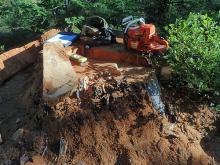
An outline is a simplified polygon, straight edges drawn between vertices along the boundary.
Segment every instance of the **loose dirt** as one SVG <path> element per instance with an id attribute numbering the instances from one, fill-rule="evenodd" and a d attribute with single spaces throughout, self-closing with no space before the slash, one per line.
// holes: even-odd
<path id="1" fill-rule="evenodd" d="M 186 98 L 184 93 L 180 96 L 181 91 L 177 91 L 167 88 L 163 88 L 164 98 L 169 110 L 164 118 L 156 113 L 153 109 L 144 88 L 143 84 L 130 84 L 128 90 L 126 81 L 118 85 L 113 81 L 109 81 L 105 90 L 112 95 L 109 101 L 104 97 L 105 93 L 95 95 L 94 89 L 89 92 L 80 92 L 79 98 L 75 92 L 72 97 L 66 96 L 53 105 L 42 103 L 38 94 L 41 89 L 40 80 L 39 66 L 37 67 L 30 67 L 24 70 L 8 81 L 4 85 L 0 87 L 0 131 L 3 141 L 0 147 L 0 164 L 19 164 L 20 159 L 25 153 L 29 158 L 29 164 L 65 164 L 90 165 L 102 164 L 110 165 L 112 164 L 117 165 L 176 164 L 220 164 L 220 148 L 219 121 L 218 114 L 206 106 L 199 102 L 193 102 Z M 67 143 L 67 150 L 65 155 L 59 157 L 59 142 L 62 137 Z M 18 128 L 20 128 L 24 130 L 16 140 L 11 139 Z M 97 79 L 106 76 L 98 74 Z M 114 87 L 110 90 L 110 84 Z"/>
<path id="2" fill-rule="evenodd" d="M 42 67 L 39 62 L 37 66 L 32 66 L 20 72 L 3 84 L 0 88 L 0 132 L 1 136 L 0 143 L 0 164 L 6 165 L 20 164 L 21 160 L 29 161 L 25 164 L 53 164 L 94 165 L 98 164 L 105 165 L 112 165 L 181 164 L 220 164 L 220 137 L 219 114 L 200 102 L 194 102 L 190 100 L 186 91 L 173 89 L 166 86 L 162 87 L 163 95 L 163 99 L 167 106 L 166 116 L 159 115 L 153 108 L 149 100 L 146 90 L 147 77 L 150 76 L 150 71 L 145 68 L 139 68 L 117 65 L 116 67 L 114 63 L 108 63 L 89 61 L 88 67 L 74 67 L 74 69 L 83 80 L 77 91 L 65 96 L 55 103 L 51 103 L 43 102 L 41 98 L 42 88 Z M 66 148 L 61 156 L 60 141 L 62 139 L 66 142 Z M 48 32 L 42 40 L 46 39 L 51 33 Z"/>

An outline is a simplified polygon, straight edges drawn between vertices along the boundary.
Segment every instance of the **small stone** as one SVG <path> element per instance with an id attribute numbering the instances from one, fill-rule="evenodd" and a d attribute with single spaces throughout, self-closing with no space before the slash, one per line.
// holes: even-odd
<path id="1" fill-rule="evenodd" d="M 21 119 L 19 118 L 16 119 L 16 124 L 19 124 L 21 121 Z"/>
<path id="2" fill-rule="evenodd" d="M 24 129 L 22 128 L 18 129 L 12 136 L 12 140 L 17 141 L 21 138 L 22 138 L 22 137 L 24 133 Z"/>

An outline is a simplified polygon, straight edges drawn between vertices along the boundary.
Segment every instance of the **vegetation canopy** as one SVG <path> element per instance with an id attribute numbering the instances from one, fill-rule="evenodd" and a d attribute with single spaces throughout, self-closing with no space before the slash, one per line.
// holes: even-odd
<path id="1" fill-rule="evenodd" d="M 218 95 L 220 90 L 220 32 L 220 25 L 211 18 L 207 16 L 207 14 L 204 15 L 191 13 L 188 18 L 184 20 L 180 19 L 176 20 L 175 24 L 171 24 L 166 28 L 169 34 L 170 50 L 166 57 L 167 57 L 167 62 L 172 66 L 174 73 L 181 77 L 186 83 L 189 88 L 192 88 L 201 92 L 215 92 L 216 95 Z"/>

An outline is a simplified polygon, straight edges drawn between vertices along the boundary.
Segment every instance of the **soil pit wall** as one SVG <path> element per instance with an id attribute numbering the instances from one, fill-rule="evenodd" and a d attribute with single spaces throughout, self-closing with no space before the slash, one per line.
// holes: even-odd
<path id="1" fill-rule="evenodd" d="M 7 82 L 5 86 L 0 87 L 0 92 L 4 102 L 6 96 L 1 94 L 10 92 L 15 98 L 5 103 L 1 104 L 0 118 L 5 120 L 0 126 L 3 143 L 0 148 L 0 162 L 5 162 L 10 160 L 15 164 L 19 164 L 19 160 L 22 155 L 27 154 L 35 161 L 35 155 L 41 155 L 39 159 L 43 159 L 49 164 L 85 164 L 89 165 L 98 164 L 141 164 L 145 165 L 158 164 L 219 164 L 218 149 L 219 143 L 212 143 L 216 150 L 211 150 L 208 156 L 207 149 L 201 145 L 205 135 L 210 138 L 209 130 L 214 129 L 213 124 L 215 117 L 211 111 L 203 106 L 200 107 L 198 103 L 193 103 L 183 97 L 182 96 L 183 91 L 176 91 L 178 95 L 173 95 L 173 89 L 170 89 L 165 92 L 169 104 L 175 111 L 178 118 L 176 123 L 170 123 L 167 118 L 163 118 L 154 111 L 149 102 L 145 90 L 145 78 L 148 78 L 148 70 L 141 71 L 141 66 L 124 65 L 119 63 L 109 62 L 95 61 L 94 63 L 90 58 L 88 66 L 84 67 L 77 65 L 72 66 L 74 71 L 78 72 L 79 80 L 86 80 L 85 76 L 90 77 L 88 84 L 91 84 L 92 88 L 88 85 L 88 89 L 84 91 L 85 83 L 79 83 L 81 88 L 78 92 L 73 92 L 71 96 L 65 96 L 52 106 L 47 106 L 43 104 L 39 107 L 34 102 L 32 109 L 28 108 L 26 112 L 21 107 L 27 105 L 27 98 L 33 101 L 33 95 L 40 86 L 34 81 L 28 81 L 32 74 L 36 74 L 37 71 L 42 73 L 42 68 L 36 68 L 36 70 L 29 70 L 25 78 L 23 71 L 19 73 Z M 59 143 L 60 139 L 64 139 L 68 144 L 65 156 L 59 156 Z M 16 142 L 10 143 L 11 137 L 18 129 L 25 129 L 24 133 Z M 31 86 L 32 95 L 27 95 L 27 83 Z M 18 117 L 21 119 L 20 124 L 15 123 Z M 21 94 L 25 95 L 23 106 Z M 11 115 L 8 110 L 15 110 Z M 35 80 L 39 80 L 38 74 Z M 16 79 L 17 75 L 21 78 Z M 36 162 L 40 162 L 37 158 Z"/>
<path id="2" fill-rule="evenodd" d="M 5 81 L 14 75 L 21 70 L 37 61 L 38 56 L 39 57 L 43 42 L 52 36 L 58 33 L 59 31 L 60 30 L 53 29 L 45 33 L 38 39 L 23 46 L 16 48 L 10 50 L 1 54 L 0 55 L 0 85 Z"/>

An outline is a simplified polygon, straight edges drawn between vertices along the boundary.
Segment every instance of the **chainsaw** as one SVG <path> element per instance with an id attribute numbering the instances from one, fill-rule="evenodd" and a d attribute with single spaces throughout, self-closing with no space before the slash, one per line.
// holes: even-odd
<path id="1" fill-rule="evenodd" d="M 155 25 L 151 24 L 146 24 L 144 18 L 140 18 L 134 19 L 134 17 L 132 16 L 128 16 L 122 20 L 122 24 L 125 28 L 124 29 L 124 43 L 126 48 L 136 50 L 145 53 L 165 53 L 168 48 L 168 43 L 165 39 L 160 37 L 156 32 L 156 30 Z"/>

